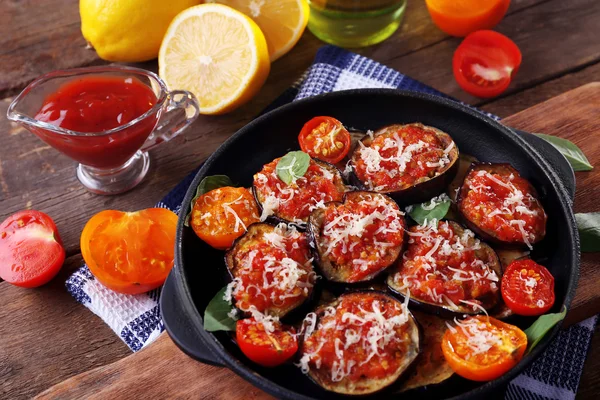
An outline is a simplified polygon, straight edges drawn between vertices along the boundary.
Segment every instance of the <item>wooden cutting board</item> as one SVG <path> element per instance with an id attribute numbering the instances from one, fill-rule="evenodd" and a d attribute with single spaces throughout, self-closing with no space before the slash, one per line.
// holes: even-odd
<path id="1" fill-rule="evenodd" d="M 177 348 L 167 334 L 163 333 L 158 340 L 143 350 L 114 363 L 80 374 L 52 387 L 39 395 L 40 399 L 117 398 L 131 398 L 135 397 L 156 398 L 266 399 L 271 397 L 248 383 L 226 368 L 215 367 L 202 364 L 188 357 Z M 590 162 L 597 167 L 592 172 L 576 172 L 577 190 L 574 205 L 576 212 L 600 211 L 598 203 L 600 196 L 600 83 L 590 83 L 502 120 L 506 125 L 530 132 L 541 132 L 569 139 L 583 149 Z M 565 321 L 566 325 L 573 324 L 600 312 L 600 253 L 582 254 L 579 284 L 576 295 Z"/>

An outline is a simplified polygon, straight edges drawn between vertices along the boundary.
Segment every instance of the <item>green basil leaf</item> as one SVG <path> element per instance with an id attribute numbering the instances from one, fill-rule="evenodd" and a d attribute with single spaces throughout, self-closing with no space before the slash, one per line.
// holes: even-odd
<path id="1" fill-rule="evenodd" d="M 575 216 L 577 222 L 580 238 L 580 247 L 582 252 L 595 252 L 600 251 L 600 212 L 594 212 L 590 213 L 576 213 Z"/>
<path id="2" fill-rule="evenodd" d="M 236 321 L 228 315 L 232 309 L 232 305 L 223 298 L 227 287 L 225 286 L 211 299 L 204 313 L 204 329 L 211 332 L 216 331 L 235 331 L 236 325 Z"/>
<path id="3" fill-rule="evenodd" d="M 535 135 L 545 140 L 557 149 L 560 153 L 564 155 L 572 167 L 574 171 L 588 171 L 593 169 L 593 167 L 579 147 L 570 141 L 569 140 L 547 134 L 535 133 Z"/>
<path id="4" fill-rule="evenodd" d="M 451 205 L 451 200 L 446 196 L 442 196 L 431 199 L 429 202 L 422 203 L 417 205 L 408 206 L 406 210 L 412 219 L 420 225 L 424 224 L 425 220 L 430 221 L 433 219 L 441 220 L 445 217 L 449 210 Z"/>
<path id="5" fill-rule="evenodd" d="M 279 160 L 276 167 L 276 173 L 281 180 L 287 184 L 290 184 L 305 174 L 310 164 L 310 156 L 302 151 L 293 151 L 288 153 Z"/>
<path id="6" fill-rule="evenodd" d="M 189 220 L 191 216 L 191 210 L 196 201 L 197 198 L 206 193 L 219 187 L 234 186 L 233 182 L 231 180 L 228 176 L 224 175 L 214 175 L 210 176 L 207 176 L 201 181 L 196 190 L 196 193 L 192 200 L 190 204 L 190 211 L 187 215 L 184 222 L 185 226 L 189 227 Z"/>
<path id="7" fill-rule="evenodd" d="M 527 336 L 528 344 L 528 352 L 530 352 L 541 340 L 547 333 L 551 329 L 558 323 L 564 319 L 566 315 L 567 311 L 566 307 L 563 307 L 562 311 L 559 313 L 546 314 L 539 317 L 529 328 L 524 331 Z"/>

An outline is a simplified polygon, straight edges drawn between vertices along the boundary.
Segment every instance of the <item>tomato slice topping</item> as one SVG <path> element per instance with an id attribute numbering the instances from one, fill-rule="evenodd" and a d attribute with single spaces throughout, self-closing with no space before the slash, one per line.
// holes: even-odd
<path id="1" fill-rule="evenodd" d="M 153 208 L 134 212 L 124 212 L 112 210 L 105 210 L 93 216 L 86 224 L 81 235 L 80 244 L 83 257 L 93 275 L 105 286 L 117 292 L 127 294 L 137 294 L 146 292 L 162 285 L 173 266 L 177 215 L 171 211 L 163 208 Z"/>
<path id="2" fill-rule="evenodd" d="M 525 316 L 535 316 L 545 314 L 553 305 L 555 300 L 554 285 L 554 278 L 548 270 L 543 266 L 531 260 L 514 260 L 506 269 L 502 278 L 501 287 L 502 296 L 506 304 L 514 313 Z"/>
<path id="3" fill-rule="evenodd" d="M 324 116 L 318 116 L 307 122 L 303 127 L 298 138 L 301 149 L 312 157 L 324 161 L 334 164 L 342 160 L 348 153 L 350 149 L 351 140 L 350 135 L 341 122 L 335 118 Z"/>
<path id="4" fill-rule="evenodd" d="M 494 31 L 482 30 L 469 34 L 457 48 L 453 58 L 453 71 L 456 80 L 463 90 L 472 95 L 484 98 L 494 97 L 505 91 L 508 87 L 512 78 L 516 73 L 521 63 L 522 55 L 516 44 L 507 37 Z"/>
<path id="5" fill-rule="evenodd" d="M 39 211 L 31 210 L 16 212 L 0 224 L 0 278 L 14 285 L 30 288 L 40 286 L 51 280 L 58 272 L 62 266 L 65 258 L 65 251 L 62 246 L 56 225 L 48 215 Z"/>
<path id="6" fill-rule="evenodd" d="M 450 367 L 459 375 L 467 379 L 477 381 L 488 381 L 498 378 L 516 365 L 521 359 L 527 346 L 527 338 L 525 333 L 517 327 L 487 316 L 475 316 L 459 321 L 455 320 L 457 326 L 448 328 L 444 335 L 442 342 L 442 352 Z"/>
<path id="7" fill-rule="evenodd" d="M 294 328 L 285 326 L 278 322 L 269 322 L 273 325 L 271 330 L 267 332 L 262 322 L 258 322 L 253 318 L 238 320 L 236 327 L 236 337 L 238 345 L 246 357 L 258 364 L 267 367 L 274 367 L 282 364 L 293 356 L 298 351 L 298 343 L 296 337 L 296 332 Z"/>
<path id="8" fill-rule="evenodd" d="M 193 206 L 191 216 L 191 226 L 198 237 L 213 247 L 219 249 L 226 249 L 232 246 L 233 241 L 245 233 L 249 225 L 260 221 L 257 204 L 251 192 L 247 188 L 221 187 L 208 192 L 198 197 Z"/>

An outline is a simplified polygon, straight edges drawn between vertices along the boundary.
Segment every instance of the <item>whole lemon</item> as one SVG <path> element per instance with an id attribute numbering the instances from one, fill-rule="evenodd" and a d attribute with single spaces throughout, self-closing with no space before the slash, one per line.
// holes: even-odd
<path id="1" fill-rule="evenodd" d="M 163 37 L 172 19 L 183 10 L 201 2 L 199 0 L 80 0 L 81 27 L 84 38 L 94 47 L 100 58 L 110 61 L 125 62 L 139 62 L 157 58 Z"/>

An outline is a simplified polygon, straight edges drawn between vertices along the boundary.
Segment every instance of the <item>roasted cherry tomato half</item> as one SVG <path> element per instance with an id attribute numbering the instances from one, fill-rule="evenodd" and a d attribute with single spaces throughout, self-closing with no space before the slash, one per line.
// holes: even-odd
<path id="1" fill-rule="evenodd" d="M 258 364 L 267 367 L 274 367 L 282 364 L 294 356 L 298 349 L 298 345 L 295 328 L 284 326 L 279 322 L 268 322 L 269 330 L 268 332 L 262 322 L 258 322 L 253 318 L 238 320 L 236 327 L 236 337 L 238 345 L 246 357 Z"/>
<path id="2" fill-rule="evenodd" d="M 516 44 L 507 37 L 497 32 L 486 30 L 470 33 L 457 48 L 453 58 L 453 70 L 456 81 L 466 92 L 477 97 L 486 98 L 498 96 L 508 88 L 512 78 L 516 73 L 521 63 L 522 55 Z"/>
<path id="3" fill-rule="evenodd" d="M 301 149 L 312 157 L 324 161 L 334 164 L 342 160 L 348 153 L 350 149 L 351 140 L 350 135 L 341 122 L 335 118 L 324 116 L 320 116 L 312 119 L 303 126 L 298 138 Z"/>
<path id="4" fill-rule="evenodd" d="M 65 252 L 55 224 L 49 216 L 39 211 L 31 210 L 16 212 L 0 224 L 0 278 L 14 285 L 30 288 L 40 286 L 51 280 L 58 272 L 62 266 L 65 258 Z"/>
<path id="5" fill-rule="evenodd" d="M 555 300 L 554 285 L 554 278 L 548 270 L 543 266 L 531 260 L 516 260 L 509 265 L 503 275 L 501 285 L 502 296 L 507 306 L 516 314 L 527 316 L 535 316 L 545 314 L 553 305 Z"/>
<path id="6" fill-rule="evenodd" d="M 232 246 L 233 241 L 245 233 L 250 224 L 260 221 L 257 204 L 251 192 L 247 188 L 221 187 L 208 192 L 198 197 L 193 206 L 191 216 L 191 226 L 198 237 L 213 247 L 219 249 L 226 249 Z"/>
<path id="7" fill-rule="evenodd" d="M 134 212 L 124 212 L 112 210 L 103 211 L 93 216 L 84 227 L 80 241 L 82 255 L 92 274 L 105 286 L 117 292 L 127 294 L 137 294 L 146 292 L 162 285 L 173 266 L 177 215 L 171 211 L 163 208 L 152 208 Z"/>
<path id="8" fill-rule="evenodd" d="M 522 358 L 527 346 L 527 338 L 525 333 L 517 327 L 487 316 L 473 316 L 460 321 L 453 327 L 449 327 L 445 333 L 442 342 L 442 352 L 450 367 L 459 375 L 467 379 L 477 381 L 488 381 L 498 378 L 516 365 Z"/>

